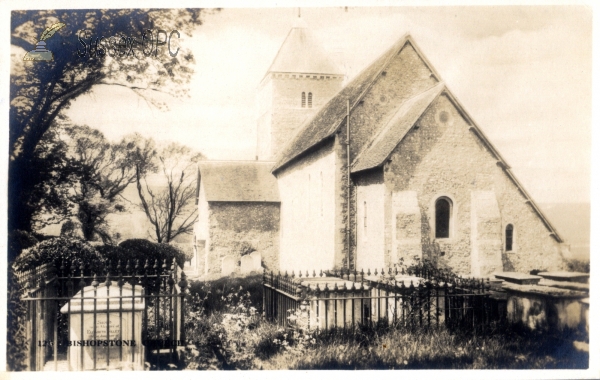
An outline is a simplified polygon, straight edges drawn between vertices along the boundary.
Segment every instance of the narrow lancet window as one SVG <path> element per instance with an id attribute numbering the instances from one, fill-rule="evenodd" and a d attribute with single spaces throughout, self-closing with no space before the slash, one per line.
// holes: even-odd
<path id="1" fill-rule="evenodd" d="M 435 238 L 450 238 L 450 225 L 451 211 L 452 205 L 449 199 L 445 198 L 441 198 L 436 201 L 435 206 Z"/>
<path id="2" fill-rule="evenodd" d="M 508 224 L 506 227 L 505 234 L 505 251 L 509 252 L 513 250 L 514 229 L 512 224 Z"/>

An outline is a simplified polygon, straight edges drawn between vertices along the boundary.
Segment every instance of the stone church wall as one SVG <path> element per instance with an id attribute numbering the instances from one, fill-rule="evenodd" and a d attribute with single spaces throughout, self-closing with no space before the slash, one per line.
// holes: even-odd
<path id="1" fill-rule="evenodd" d="M 280 207 L 279 203 L 255 202 L 209 202 L 208 223 L 209 234 L 206 264 L 207 273 L 221 273 L 222 260 L 226 257 L 230 256 L 234 258 L 234 262 L 239 264 L 241 257 L 240 248 L 246 243 L 262 255 L 262 264 L 270 270 L 277 270 L 279 266 L 279 241 Z M 240 271 L 239 265 L 236 265 L 236 272 Z"/>
<path id="2" fill-rule="evenodd" d="M 335 155 L 335 183 L 333 199 L 336 209 L 334 228 L 335 254 L 334 268 L 337 269 L 350 267 L 354 269 L 356 261 L 356 223 L 356 204 L 357 200 L 356 187 L 352 185 L 348 190 L 348 167 L 346 137 L 347 130 L 343 125 L 336 134 L 333 147 Z M 350 198 L 349 206 L 348 203 L 348 193 Z M 351 243 L 349 248 L 348 239 Z M 346 229 L 350 227 L 349 231 Z"/>
<path id="3" fill-rule="evenodd" d="M 383 177 L 380 169 L 362 175 L 356 179 L 356 221 L 357 253 L 356 270 L 369 269 L 372 271 L 376 268 L 380 269 L 387 266 L 384 235 L 385 231 L 385 203 Z"/>
<path id="4" fill-rule="evenodd" d="M 391 213 L 390 217 L 391 253 L 387 260 L 387 265 L 392 266 L 402 260 L 404 264 L 409 265 L 415 263 L 416 259 L 422 259 L 422 253 L 423 249 L 422 244 L 421 215 L 416 191 L 401 191 L 391 194 Z"/>
<path id="5" fill-rule="evenodd" d="M 384 123 L 403 102 L 435 85 L 437 81 L 431 74 L 430 70 L 418 55 L 412 46 L 408 44 L 395 56 L 386 69 L 385 74 L 381 73 L 369 91 L 362 99 L 362 103 L 353 110 L 350 118 L 351 134 L 351 156 L 353 160 L 366 144 L 372 139 L 374 131 Z"/>
<path id="6" fill-rule="evenodd" d="M 259 159 L 274 159 L 281 150 L 295 134 L 298 128 L 324 105 L 342 88 L 343 78 L 324 75 L 322 80 L 320 74 L 313 78 L 306 78 L 306 74 L 286 74 L 272 73 L 270 78 L 266 78 L 264 83 L 260 89 L 258 103 L 259 110 L 258 143 Z M 302 92 L 306 93 L 306 107 L 302 108 Z M 308 107 L 308 93 L 312 93 L 312 108 Z M 270 150 L 270 155 L 266 153 Z"/>
<path id="7" fill-rule="evenodd" d="M 281 270 L 309 270 L 332 269 L 339 255 L 336 249 L 335 230 L 336 222 L 336 204 L 334 198 L 337 184 L 336 179 L 336 159 L 332 141 L 290 165 L 277 174 L 281 204 L 281 249 L 280 264 Z"/>
<path id="8" fill-rule="evenodd" d="M 517 187 L 498 164 L 496 159 L 471 130 L 469 125 L 446 96 L 442 94 L 429 108 L 416 125 L 393 152 L 390 161 L 384 165 L 384 177 L 388 192 L 416 191 L 421 212 L 422 240 L 424 257 L 431 259 L 442 266 L 449 266 L 461 274 L 470 275 L 476 271 L 471 262 L 472 252 L 472 213 L 476 212 L 482 218 L 490 217 L 489 221 L 481 219 L 483 229 L 493 225 L 494 233 L 490 235 L 488 230 L 479 238 L 497 245 L 498 239 L 502 236 L 499 248 L 504 270 L 527 272 L 534 269 L 554 270 L 563 268 L 564 264 L 561 252 L 561 248 Z M 451 233 L 447 239 L 435 239 L 434 219 L 435 200 L 442 196 L 448 197 L 453 203 Z M 494 194 L 499 212 L 499 218 L 491 218 L 493 212 L 472 211 L 472 193 L 482 191 Z M 515 226 L 515 246 L 512 252 L 504 252 L 504 227 L 510 223 Z M 482 202 L 484 208 L 493 203 Z"/>
<path id="9" fill-rule="evenodd" d="M 373 137 L 374 129 L 380 126 L 391 116 L 398 106 L 408 99 L 426 90 L 437 83 L 430 70 L 411 45 L 407 44 L 392 60 L 386 69 L 385 73 L 381 73 L 361 102 L 351 113 L 350 122 L 351 134 L 350 138 L 351 146 L 350 159 L 354 160 L 357 155 Z M 384 221 L 386 225 L 384 232 L 384 247 L 382 252 L 386 266 L 391 261 L 390 256 L 394 255 L 393 251 L 392 217 L 392 196 L 390 191 L 386 189 L 384 201 Z M 358 187 L 352 186 L 352 200 L 350 213 L 351 225 L 350 231 L 356 235 L 352 237 L 354 251 L 350 255 L 351 260 L 350 267 L 354 268 L 359 260 L 359 244 L 357 235 L 360 222 L 356 214 L 358 202 L 357 195 Z M 340 186 L 345 186 L 345 175 L 346 149 L 344 144 L 340 144 L 340 151 L 338 155 L 340 162 Z M 339 188 L 340 208 L 343 212 L 338 223 L 340 229 L 346 227 L 346 221 L 345 188 Z M 337 236 L 340 251 L 346 253 L 345 231 L 339 230 Z M 341 141 L 345 140 L 346 127 L 342 127 L 337 139 Z M 361 178 L 361 174 L 354 178 Z"/>

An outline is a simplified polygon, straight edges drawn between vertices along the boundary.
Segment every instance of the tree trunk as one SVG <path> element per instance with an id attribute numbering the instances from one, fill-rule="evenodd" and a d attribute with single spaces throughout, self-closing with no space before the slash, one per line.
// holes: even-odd
<path id="1" fill-rule="evenodd" d="M 34 187 L 35 179 L 30 177 L 33 171 L 29 169 L 31 161 L 21 156 L 9 163 L 8 194 L 8 231 L 20 230 L 32 232 L 32 221 L 35 210 L 28 202 L 29 191 Z"/>

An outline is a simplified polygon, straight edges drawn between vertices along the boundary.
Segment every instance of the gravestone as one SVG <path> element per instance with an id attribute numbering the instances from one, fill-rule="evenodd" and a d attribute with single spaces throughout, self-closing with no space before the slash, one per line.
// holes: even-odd
<path id="1" fill-rule="evenodd" d="M 75 295 L 70 301 L 61 308 L 61 313 L 69 315 L 69 370 L 93 370 L 120 369 L 143 370 L 145 359 L 144 347 L 142 343 L 142 314 L 145 306 L 141 286 L 137 286 L 134 293 L 132 285 L 126 284 L 122 287 L 122 293 L 117 285 L 96 287 L 90 286 L 86 287 Z"/>
<path id="2" fill-rule="evenodd" d="M 255 270 L 254 267 L 254 262 L 253 258 L 248 255 L 246 255 L 241 257 L 241 273 L 244 274 L 249 273 Z"/>
<path id="3" fill-rule="evenodd" d="M 256 251 L 250 254 L 250 256 L 253 260 L 254 268 L 254 270 L 259 271 L 262 269 L 262 260 L 261 253 Z"/>
<path id="4" fill-rule="evenodd" d="M 221 274 L 224 275 L 228 275 L 234 272 L 235 270 L 236 264 L 235 259 L 231 256 L 227 256 L 222 259 L 222 265 Z"/>

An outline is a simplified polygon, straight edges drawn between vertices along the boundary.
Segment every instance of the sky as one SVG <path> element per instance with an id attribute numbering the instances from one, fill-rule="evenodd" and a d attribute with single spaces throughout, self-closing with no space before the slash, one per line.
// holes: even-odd
<path id="1" fill-rule="evenodd" d="M 523 6 L 431 7 L 363 7 L 301 8 L 300 13 L 305 22 L 350 80 L 403 35 L 408 32 L 458 99 L 510 165 L 516 175 L 537 202 L 590 202 L 590 188 L 592 69 L 592 9 L 585 6 Z M 202 152 L 210 159 L 254 159 L 256 146 L 256 89 L 298 15 L 298 8 L 225 9 L 207 16 L 191 38 L 183 38 L 180 43 L 191 49 L 196 58 L 195 73 L 191 81 L 189 99 L 162 98 L 169 103 L 169 111 L 155 109 L 131 91 L 117 86 L 98 86 L 90 94 L 78 98 L 67 112 L 72 121 L 102 130 L 109 139 L 116 140 L 134 131 L 161 140 L 177 141 Z"/>

